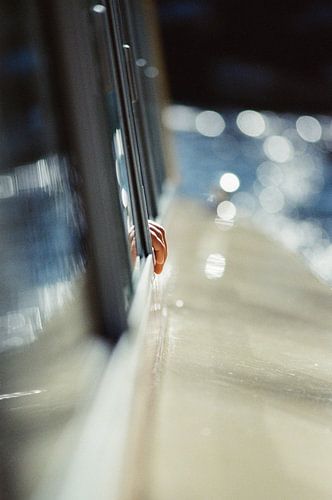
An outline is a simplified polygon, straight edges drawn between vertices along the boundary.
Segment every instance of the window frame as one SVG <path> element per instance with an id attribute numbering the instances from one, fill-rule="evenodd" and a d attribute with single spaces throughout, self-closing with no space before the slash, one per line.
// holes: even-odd
<path id="1" fill-rule="evenodd" d="M 109 127 L 99 74 L 91 41 L 91 13 L 88 7 L 77 0 L 55 0 L 45 10 L 52 39 L 57 67 L 57 87 L 62 99 L 64 126 L 71 154 L 71 160 L 82 178 L 82 188 L 88 221 L 88 240 L 90 259 L 89 264 L 92 288 L 94 292 L 95 304 L 103 332 L 111 341 L 116 342 L 124 331 L 128 329 L 128 312 L 134 294 L 128 248 L 121 209 L 115 168 L 108 168 L 115 162 L 108 134 Z"/>

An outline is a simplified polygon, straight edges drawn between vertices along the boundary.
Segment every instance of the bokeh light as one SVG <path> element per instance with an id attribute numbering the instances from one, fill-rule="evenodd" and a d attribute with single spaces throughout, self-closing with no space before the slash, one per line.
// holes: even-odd
<path id="1" fill-rule="evenodd" d="M 253 137 L 260 137 L 265 132 L 266 128 L 266 124 L 264 118 L 262 114 L 256 111 L 250 110 L 246 110 L 240 112 L 237 117 L 236 121 L 237 125 L 241 132 L 248 136 Z"/>
<path id="2" fill-rule="evenodd" d="M 196 124 L 197 131 L 203 135 L 209 137 L 216 137 L 222 134 L 225 128 L 225 122 L 222 116 L 218 113 L 214 111 L 203 111 L 197 115 L 195 122 Z"/>
<path id="3" fill-rule="evenodd" d="M 275 135 L 270 137 L 266 138 L 263 145 L 263 149 L 266 155 L 269 159 L 278 163 L 284 163 L 291 160 L 294 155 L 294 150 L 292 145 L 290 141 L 285 137 Z"/>
<path id="4" fill-rule="evenodd" d="M 159 71 L 157 67 L 153 66 L 147 66 L 144 70 L 144 72 L 145 76 L 152 79 L 155 78 L 159 75 Z"/>
<path id="5" fill-rule="evenodd" d="M 322 135 L 322 128 L 318 120 L 311 116 L 300 116 L 296 121 L 296 129 L 300 137 L 305 141 L 313 143 L 317 142 L 321 139 Z"/>
<path id="6" fill-rule="evenodd" d="M 197 115 L 197 113 L 194 108 L 192 108 L 182 105 L 171 105 L 166 107 L 163 111 L 162 116 L 163 124 L 171 130 L 181 132 L 196 132 L 195 120 Z"/>
<path id="7" fill-rule="evenodd" d="M 247 192 L 238 192 L 232 196 L 232 201 L 236 208 L 236 216 L 241 217 L 250 217 L 254 212 L 256 208 L 256 202 L 255 197 L 251 194 Z"/>
<path id="8" fill-rule="evenodd" d="M 229 172 L 228 173 L 224 173 L 221 177 L 219 183 L 220 183 L 220 187 L 226 192 L 232 193 L 238 190 L 240 186 L 240 181 L 237 175 Z"/>
<path id="9" fill-rule="evenodd" d="M 282 169 L 279 165 L 269 161 L 264 161 L 257 169 L 256 174 L 259 181 L 263 186 L 267 187 L 271 185 L 279 186 L 282 182 L 284 177 Z"/>
<path id="10" fill-rule="evenodd" d="M 235 217 L 237 212 L 236 207 L 233 202 L 226 200 L 220 203 L 219 202 L 217 209 L 217 213 L 219 218 L 225 221 L 232 221 Z"/>
<path id="11" fill-rule="evenodd" d="M 260 192 L 259 199 L 260 203 L 263 209 L 270 214 L 274 214 L 281 211 L 283 209 L 285 202 L 283 193 L 276 187 L 267 187 Z"/>

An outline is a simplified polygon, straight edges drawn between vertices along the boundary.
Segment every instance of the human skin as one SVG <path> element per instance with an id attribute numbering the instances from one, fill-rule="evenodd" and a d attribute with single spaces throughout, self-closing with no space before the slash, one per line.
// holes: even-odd
<path id="1" fill-rule="evenodd" d="M 154 272 L 157 274 L 161 274 L 163 270 L 167 257 L 168 252 L 167 245 L 166 235 L 165 230 L 161 225 L 151 220 L 148 221 L 149 226 L 149 230 L 151 238 L 151 243 L 153 252 Z M 129 232 L 131 258 L 134 263 L 137 256 L 136 250 L 135 231 L 134 225 Z"/>
<path id="2" fill-rule="evenodd" d="M 154 272 L 159 275 L 163 270 L 164 265 L 166 261 L 168 253 L 166 236 L 165 229 L 160 225 L 153 221 L 149 220 L 149 226 L 151 238 L 152 246 L 154 254 Z"/>

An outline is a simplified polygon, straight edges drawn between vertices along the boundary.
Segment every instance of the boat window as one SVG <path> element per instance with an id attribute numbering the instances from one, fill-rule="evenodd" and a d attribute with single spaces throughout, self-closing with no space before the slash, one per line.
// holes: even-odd
<path id="1" fill-rule="evenodd" d="M 159 197 L 162 192 L 166 179 L 164 140 L 165 131 L 161 129 L 161 111 L 162 95 L 161 70 L 156 52 L 156 46 L 149 43 L 153 35 L 152 30 L 153 22 L 147 27 L 147 20 L 153 13 L 153 5 L 149 5 L 149 13 L 145 12 L 145 7 L 143 3 L 132 0 L 127 0 L 122 3 L 123 17 L 127 22 L 127 31 L 124 26 L 125 33 L 133 47 L 133 54 L 138 91 L 140 97 L 140 101 L 137 105 L 143 130 L 145 135 L 148 139 L 150 154 L 150 169 L 152 173 L 152 181 Z"/>
<path id="2" fill-rule="evenodd" d="M 130 89 L 123 86 L 121 80 L 121 68 L 122 60 L 116 52 L 115 39 L 111 32 L 112 28 L 109 21 L 109 14 L 105 4 L 99 3 L 92 6 L 92 10 L 95 32 L 95 40 L 98 58 L 108 125 L 108 137 L 111 142 L 124 224 L 128 242 L 131 265 L 134 272 L 134 282 L 140 266 L 140 257 L 144 257 L 147 252 L 146 243 L 142 229 L 142 223 L 145 229 L 147 223 L 145 199 L 139 182 L 140 170 L 140 159 L 135 153 L 135 139 L 130 134 L 134 124 L 132 118 L 128 113 L 128 103 L 125 98 L 130 98 Z"/>

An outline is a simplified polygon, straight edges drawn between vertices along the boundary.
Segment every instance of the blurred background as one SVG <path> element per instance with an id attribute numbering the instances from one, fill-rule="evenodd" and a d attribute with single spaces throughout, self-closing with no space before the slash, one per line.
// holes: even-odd
<path id="1" fill-rule="evenodd" d="M 217 0 L 157 0 L 171 90 L 175 100 L 195 105 L 242 106 L 270 108 L 281 111 L 331 112 L 332 106 L 331 84 L 332 80 L 332 67 L 329 49 L 332 45 L 332 3 L 325 0 L 304 0 L 300 2 L 265 2 L 261 0 L 254 0 L 250 2 Z"/>
<path id="2" fill-rule="evenodd" d="M 158 0 L 157 5 L 172 102 L 164 114 L 164 123 L 174 134 L 182 181 L 180 190 L 183 194 L 200 199 L 214 211 L 217 224 L 224 230 L 239 222 L 253 224 L 304 257 L 314 272 L 323 279 L 332 282 L 332 199 L 331 195 L 332 149 L 332 68 L 329 48 L 332 44 L 332 5 L 329 1 L 275 2 L 266 3 L 260 0 L 249 2 L 214 0 Z"/>

